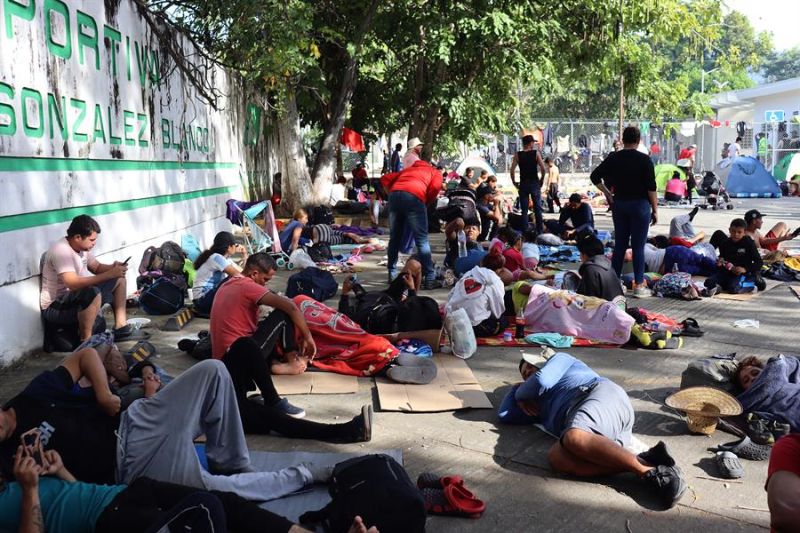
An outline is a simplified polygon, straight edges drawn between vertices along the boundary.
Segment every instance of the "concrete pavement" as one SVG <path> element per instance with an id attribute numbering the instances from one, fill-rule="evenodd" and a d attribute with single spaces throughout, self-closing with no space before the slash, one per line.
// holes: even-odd
<path id="1" fill-rule="evenodd" d="M 248 436 L 249 444 L 253 450 L 357 451 L 366 453 L 373 449 L 400 448 L 412 479 L 425 470 L 463 475 L 469 487 L 487 502 L 487 512 L 478 520 L 438 517 L 429 518 L 429 531 L 445 532 L 568 531 L 701 531 L 708 532 L 753 531 L 768 529 L 769 519 L 764 485 L 767 463 L 743 461 L 746 475 L 741 482 L 706 479 L 715 475 L 713 456 L 706 448 L 735 438 L 718 431 L 710 437 L 688 435 L 685 422 L 662 403 L 665 397 L 680 384 L 680 375 L 690 360 L 715 354 L 732 352 L 765 355 L 796 352 L 800 300 L 783 284 L 748 302 L 713 300 L 690 302 L 652 298 L 636 302 L 640 306 L 678 318 L 695 317 L 707 334 L 700 339 L 688 338 L 683 349 L 668 351 L 586 348 L 568 350 L 602 374 L 616 381 L 629 392 L 637 416 L 634 432 L 638 439 L 650 446 L 663 439 L 677 458 L 690 487 L 680 504 L 668 512 L 657 511 L 640 483 L 627 475 L 593 481 L 571 479 L 550 472 L 545 453 L 554 440 L 533 427 L 497 427 L 493 409 L 427 414 L 380 412 L 373 380 L 361 378 L 357 395 L 291 396 L 291 402 L 307 409 L 309 419 L 325 422 L 349 420 L 363 403 L 372 403 L 376 410 L 373 442 L 364 444 L 338 445 L 268 436 Z M 510 386 L 518 380 L 519 349 L 481 347 L 468 364 L 496 407 Z M 730 219 L 753 207 L 766 213 L 765 231 L 780 218 L 793 227 L 800 225 L 800 200 L 787 199 L 738 201 L 736 210 L 723 212 L 699 211 L 695 226 L 709 233 L 715 229 L 726 229 Z M 152 340 L 159 350 L 157 363 L 176 375 L 195 361 L 177 350 L 177 341 L 209 326 L 207 320 L 195 319 L 181 333 L 162 332 L 151 326 Z M 19 391 L 39 371 L 57 365 L 61 356 L 41 353 L 0 372 L 0 399 L 6 400 Z M 377 252 L 359 265 L 359 277 L 368 289 L 383 286 L 386 270 L 374 264 L 383 256 Z M 670 217 L 687 211 L 682 209 L 660 209 L 659 224 L 650 233 L 667 231 Z M 759 330 L 737 330 L 730 323 L 739 318 L 756 318 L 762 323 Z M 288 272 L 280 272 L 270 285 L 276 290 L 284 290 Z M 433 237 L 435 258 L 441 259 L 444 248 L 441 234 Z M 610 216 L 597 212 L 598 227 L 611 229 Z M 429 293 L 440 301 L 446 300 L 446 289 Z M 154 317 L 153 327 L 163 323 L 165 318 Z M 335 307 L 335 298 L 326 302 Z"/>

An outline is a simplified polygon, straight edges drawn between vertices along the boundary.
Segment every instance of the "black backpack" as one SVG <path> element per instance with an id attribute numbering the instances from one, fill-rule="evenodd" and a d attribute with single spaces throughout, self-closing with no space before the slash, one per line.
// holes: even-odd
<path id="1" fill-rule="evenodd" d="M 329 244 L 324 242 L 319 242 L 307 248 L 307 252 L 309 256 L 315 263 L 324 262 L 328 262 L 333 258 L 333 254 Z"/>
<path id="2" fill-rule="evenodd" d="M 313 206 L 306 209 L 306 210 L 309 215 L 309 225 L 314 225 L 323 224 L 330 225 L 334 224 L 334 215 L 330 206 L 321 205 L 323 206 Z"/>
<path id="3" fill-rule="evenodd" d="M 395 299 L 383 292 L 367 292 L 357 300 L 357 306 L 352 319 L 361 326 L 367 333 L 376 334 L 393 333 L 399 331 L 397 327 L 400 308 Z"/>
<path id="4" fill-rule="evenodd" d="M 152 271 L 160 271 L 166 274 L 174 274 L 183 275 L 184 269 L 184 265 L 187 255 L 183 249 L 176 243 L 171 241 L 167 241 L 157 248 L 152 246 L 147 248 L 144 253 L 138 269 L 141 274 Z"/>
<path id="5" fill-rule="evenodd" d="M 432 298 L 425 296 L 410 296 L 400 304 L 397 322 L 397 331 L 417 331 L 433 329 L 441 329 L 443 324 L 438 303 Z"/>
<path id="6" fill-rule="evenodd" d="M 333 500 L 322 509 L 305 513 L 300 518 L 301 524 L 321 524 L 326 532 L 337 533 L 348 531 L 355 517 L 360 516 L 368 528 L 374 526 L 382 533 L 417 533 L 425 531 L 426 515 L 423 499 L 420 492 L 411 480 L 403 467 L 391 457 L 383 454 L 377 454 L 353 458 L 337 464 L 334 468 L 329 490 Z"/>
<path id="7" fill-rule="evenodd" d="M 187 290 L 187 285 L 183 276 L 165 275 L 154 279 L 151 283 L 145 285 L 140 294 L 139 301 L 140 307 L 147 313 L 153 315 L 165 315 L 175 313 L 184 307 Z"/>
<path id="8" fill-rule="evenodd" d="M 330 298 L 336 294 L 338 285 L 331 273 L 314 267 L 308 267 L 300 272 L 292 275 L 287 282 L 286 296 L 290 298 L 301 294 L 309 296 L 321 302 Z"/>

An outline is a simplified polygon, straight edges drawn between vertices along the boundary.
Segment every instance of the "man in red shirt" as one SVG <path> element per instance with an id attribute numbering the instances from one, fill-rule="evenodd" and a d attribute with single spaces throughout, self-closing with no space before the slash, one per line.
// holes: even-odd
<path id="1" fill-rule="evenodd" d="M 265 286 L 273 276 L 277 267 L 274 259 L 266 253 L 258 253 L 249 256 L 241 276 L 229 278 L 218 290 L 210 314 L 210 331 L 213 359 L 223 359 L 236 384 L 238 374 L 244 367 L 250 370 L 244 378 L 253 381 L 260 390 L 269 389 L 267 382 L 271 370 L 272 374 L 299 374 L 304 372 L 310 359 L 316 354 L 316 346 L 302 314 L 291 299 L 275 294 Z M 232 361 L 225 357 L 232 345 L 241 338 L 250 338 L 260 350 L 256 353 L 240 350 L 236 352 L 247 354 L 248 365 L 240 365 L 241 361 Z M 264 319 L 259 322 L 259 309 L 262 305 L 272 307 L 273 311 Z M 300 417 L 301 410 L 286 403 L 286 411 L 297 410 L 296 416 Z M 300 333 L 299 344 L 295 339 L 295 327 Z"/>
<path id="2" fill-rule="evenodd" d="M 422 288 L 430 290 L 442 286 L 435 279 L 428 234 L 427 204 L 436 200 L 441 190 L 442 182 L 440 171 L 426 161 L 418 160 L 410 167 L 398 172 L 386 174 L 381 179 L 381 183 L 389 193 L 389 208 L 390 238 L 388 248 L 388 263 L 389 281 L 391 282 L 397 274 L 396 266 L 400 245 L 407 226 L 413 234 L 419 259 L 422 265 L 425 278 Z"/>
<path id="3" fill-rule="evenodd" d="M 768 468 L 768 476 L 765 488 L 768 493 L 768 504 L 771 515 L 771 527 L 773 531 L 779 532 L 798 531 L 800 527 L 800 434 L 794 433 L 780 438 L 773 447 Z"/>

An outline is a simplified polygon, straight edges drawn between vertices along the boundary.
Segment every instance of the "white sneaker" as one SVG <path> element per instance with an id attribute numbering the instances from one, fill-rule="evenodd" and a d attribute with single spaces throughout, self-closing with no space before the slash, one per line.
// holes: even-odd
<path id="1" fill-rule="evenodd" d="M 648 289 L 646 285 L 636 286 L 633 291 L 633 298 L 644 298 L 652 296 L 652 290 Z"/>

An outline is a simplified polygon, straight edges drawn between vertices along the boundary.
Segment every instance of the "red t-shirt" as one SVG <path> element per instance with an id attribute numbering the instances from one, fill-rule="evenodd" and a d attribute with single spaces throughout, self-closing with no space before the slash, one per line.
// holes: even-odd
<path id="1" fill-rule="evenodd" d="M 228 348 L 240 337 L 249 336 L 255 332 L 259 317 L 259 300 L 270 291 L 265 286 L 259 285 L 249 277 L 234 277 L 223 284 L 218 290 L 213 303 L 210 315 L 210 331 L 212 346 L 212 358 L 221 360 Z"/>
<path id="2" fill-rule="evenodd" d="M 505 258 L 505 267 L 513 273 L 523 268 L 524 264 L 524 260 L 521 253 L 514 248 L 509 248 L 505 250 L 504 249 L 503 254 Z"/>
<path id="3" fill-rule="evenodd" d="M 772 475 L 779 471 L 787 471 L 800 476 L 800 433 L 792 433 L 779 439 L 773 447 L 769 461 L 767 483 Z"/>

